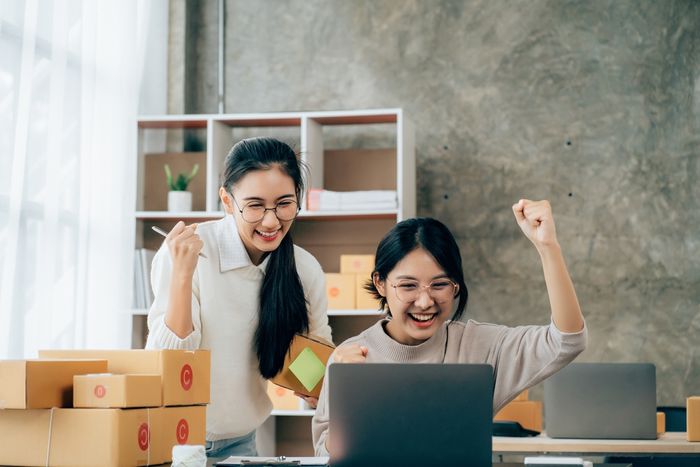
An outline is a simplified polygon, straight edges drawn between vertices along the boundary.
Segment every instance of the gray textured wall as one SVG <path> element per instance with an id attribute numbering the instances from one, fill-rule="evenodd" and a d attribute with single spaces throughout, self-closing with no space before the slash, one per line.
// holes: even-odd
<path id="1" fill-rule="evenodd" d="M 686 395 L 700 393 L 700 195 L 698 157 L 700 150 L 700 1 L 468 1 L 228 0 L 226 22 L 226 112 L 239 112 L 404 107 L 416 125 L 419 214 L 437 217 L 448 224 L 460 241 L 471 298 L 467 314 L 475 319 L 516 325 L 546 320 L 548 305 L 538 256 L 516 226 L 509 206 L 520 197 L 546 198 L 552 201 L 560 239 L 590 330 L 590 345 L 582 361 L 651 361 L 657 365 L 659 404 L 684 404 Z M 187 41 L 197 41 L 196 81 L 185 84 L 198 98 L 186 106 L 190 112 L 216 112 L 217 48 L 215 26 L 200 19 L 217 17 L 210 12 L 197 15 L 203 28 Z M 215 13 L 216 1 L 199 5 Z"/>

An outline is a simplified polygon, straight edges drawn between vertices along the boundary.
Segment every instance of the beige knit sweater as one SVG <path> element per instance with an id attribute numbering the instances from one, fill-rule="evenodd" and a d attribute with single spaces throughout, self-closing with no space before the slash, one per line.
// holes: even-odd
<path id="1" fill-rule="evenodd" d="M 390 338 L 384 328 L 388 320 L 382 320 L 355 337 L 349 339 L 344 343 L 354 343 L 368 348 L 366 363 L 488 363 L 494 367 L 495 384 L 493 402 L 494 414 L 522 391 L 542 381 L 568 364 L 585 349 L 587 338 L 586 328 L 576 333 L 561 333 L 553 323 L 548 326 L 529 326 L 511 327 L 477 322 L 472 320 L 465 322 L 447 322 L 427 341 L 416 346 L 403 345 Z M 312 421 L 313 441 L 317 457 L 329 455 L 325 445 L 328 434 L 329 419 L 328 384 L 324 381 L 317 408 Z"/>

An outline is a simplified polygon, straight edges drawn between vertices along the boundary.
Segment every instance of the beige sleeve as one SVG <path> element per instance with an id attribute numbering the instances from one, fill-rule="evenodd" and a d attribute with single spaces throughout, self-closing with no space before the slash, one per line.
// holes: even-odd
<path id="1" fill-rule="evenodd" d="M 330 456 L 329 452 L 326 448 L 326 441 L 328 437 L 329 419 L 328 374 L 327 370 L 319 397 L 318 404 L 314 415 L 312 419 L 312 438 L 314 447 L 315 455 L 320 457 L 325 456 Z M 332 354 L 327 364 L 332 364 L 333 358 Z"/>
<path id="2" fill-rule="evenodd" d="M 585 325 L 581 331 L 574 333 L 563 333 L 552 323 L 547 326 L 526 326 L 512 327 L 498 326 L 494 351 L 489 359 L 495 368 L 494 405 L 494 414 L 522 391 L 541 382 L 561 369 L 571 362 L 585 349 L 587 341 L 587 329 Z"/>

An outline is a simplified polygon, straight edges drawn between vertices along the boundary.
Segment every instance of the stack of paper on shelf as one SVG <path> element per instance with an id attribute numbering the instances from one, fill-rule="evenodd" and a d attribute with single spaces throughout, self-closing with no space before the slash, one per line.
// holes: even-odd
<path id="1" fill-rule="evenodd" d="M 12 395 L 0 393 L 0 400 L 14 401 L 0 411 L 0 465 L 30 465 L 131 466 L 159 464 L 170 461 L 173 446 L 180 444 L 204 444 L 206 432 L 206 405 L 209 401 L 210 371 L 210 355 L 208 351 L 147 350 L 40 350 L 40 360 L 26 362 L 23 366 L 15 362 L 0 362 L 0 380 L 13 382 L 3 386 L 12 389 Z M 8 408 L 20 405 L 21 399 L 25 401 L 21 409 Z M 23 388 L 22 397 L 17 397 L 18 388 Z M 40 400 L 33 396 L 38 392 L 43 395 Z"/>
<path id="2" fill-rule="evenodd" d="M 133 307 L 137 309 L 146 309 L 150 307 L 154 298 L 150 279 L 151 265 L 156 251 L 147 249 L 141 248 L 134 251 L 134 294 Z"/>
<path id="3" fill-rule="evenodd" d="M 308 193 L 308 210 L 313 211 L 372 211 L 397 209 L 398 205 L 397 194 L 396 190 L 378 190 L 360 191 L 338 192 L 320 189 L 310 189 Z"/>

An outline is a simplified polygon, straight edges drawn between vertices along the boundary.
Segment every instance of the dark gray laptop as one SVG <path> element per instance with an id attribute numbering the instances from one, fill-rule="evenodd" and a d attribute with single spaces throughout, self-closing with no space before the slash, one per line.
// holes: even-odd
<path id="1" fill-rule="evenodd" d="M 618 439 L 656 439 L 656 384 L 655 365 L 647 363 L 572 363 L 544 382 L 545 431 L 548 436 L 554 438 Z"/>
<path id="2" fill-rule="evenodd" d="M 492 467 L 492 421 L 493 369 L 490 365 L 476 364 L 332 364 L 329 369 L 329 430 L 330 442 L 333 447 L 330 462 L 331 467 L 389 466 L 422 467 L 434 465 L 459 465 L 479 467 Z"/>

